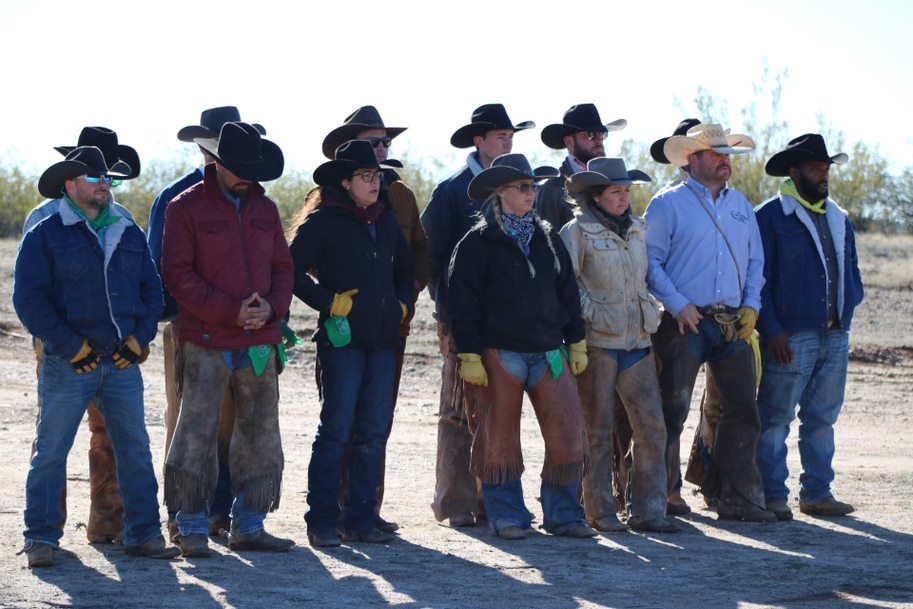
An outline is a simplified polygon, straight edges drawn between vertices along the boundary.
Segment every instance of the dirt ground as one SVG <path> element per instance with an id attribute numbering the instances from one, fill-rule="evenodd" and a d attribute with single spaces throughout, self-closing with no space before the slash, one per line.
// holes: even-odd
<path id="1" fill-rule="evenodd" d="M 24 488 L 34 430 L 36 390 L 30 341 L 12 309 L 11 293 L 16 242 L 0 242 L 0 426 L 6 439 L 0 448 L 0 572 L 0 607 L 30 609 L 51 607 L 110 608 L 132 607 L 261 608 L 299 607 L 512 608 L 570 609 L 599 607 L 808 608 L 913 607 L 913 445 L 908 441 L 913 425 L 913 239 L 880 240 L 869 254 L 863 237 L 861 258 L 867 280 L 874 278 L 855 324 L 846 406 L 837 427 L 836 494 L 858 508 L 852 518 L 815 519 L 796 513 L 795 521 L 770 525 L 721 522 L 694 497 L 688 497 L 695 512 L 678 520 L 685 531 L 677 535 L 622 534 L 581 541 L 538 534 L 522 542 L 500 541 L 483 526 L 461 531 L 436 524 L 429 506 L 433 492 L 439 362 L 429 300 L 423 295 L 410 344 L 388 455 L 385 517 L 401 524 L 400 537 L 388 545 L 354 544 L 324 551 L 308 547 L 304 526 L 306 470 L 319 410 L 313 380 L 313 348 L 310 342 L 293 352 L 290 367 L 281 377 L 281 422 L 286 465 L 282 507 L 266 521 L 271 532 L 294 538 L 300 545 L 284 555 L 236 554 L 217 544 L 214 558 L 165 562 L 128 558 L 119 547 L 88 545 L 83 524 L 88 516 L 88 431 L 81 428 L 68 464 L 69 514 L 57 567 L 30 571 L 20 555 Z M 143 370 L 146 383 L 146 417 L 157 469 L 162 461 L 164 399 L 161 344 L 157 341 Z M 524 478 L 528 506 L 542 519 L 536 498 L 543 451 L 535 420 L 526 408 L 523 425 L 527 472 Z M 799 467 L 794 428 L 790 446 L 790 489 L 797 494 Z M 314 318 L 296 302 L 291 325 L 300 331 L 313 328 Z M 692 415 L 682 443 L 689 444 L 695 421 Z"/>

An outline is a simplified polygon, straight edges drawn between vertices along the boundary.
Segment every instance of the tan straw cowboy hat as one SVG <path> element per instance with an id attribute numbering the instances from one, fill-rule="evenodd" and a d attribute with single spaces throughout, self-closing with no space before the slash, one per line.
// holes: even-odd
<path id="1" fill-rule="evenodd" d="M 694 126 L 687 131 L 687 135 L 670 137 L 663 146 L 663 153 L 672 165 L 680 167 L 688 166 L 688 155 L 703 150 L 713 150 L 721 154 L 742 154 L 754 150 L 756 144 L 749 136 L 742 134 L 730 134 L 729 129 L 724 129 L 721 125 L 711 123 Z"/>

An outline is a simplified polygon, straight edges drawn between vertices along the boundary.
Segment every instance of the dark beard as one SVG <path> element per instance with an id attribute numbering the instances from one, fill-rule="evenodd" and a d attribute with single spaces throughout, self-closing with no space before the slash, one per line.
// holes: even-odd
<path id="1" fill-rule="evenodd" d="M 828 197 L 828 185 L 825 181 L 822 189 L 815 183 L 800 174 L 797 189 L 804 199 L 810 203 L 816 203 Z"/>

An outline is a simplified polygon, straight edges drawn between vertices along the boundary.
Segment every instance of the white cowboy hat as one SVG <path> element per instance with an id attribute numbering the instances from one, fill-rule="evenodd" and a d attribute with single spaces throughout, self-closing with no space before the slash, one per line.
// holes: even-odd
<path id="1" fill-rule="evenodd" d="M 687 135 L 670 137 L 663 146 L 663 153 L 672 165 L 679 167 L 688 166 L 688 155 L 703 150 L 713 150 L 722 154 L 740 154 L 752 151 L 755 147 L 755 143 L 749 136 L 742 134 L 730 134 L 730 129 L 723 129 L 722 125 L 710 123 L 697 125 L 687 131 Z"/>

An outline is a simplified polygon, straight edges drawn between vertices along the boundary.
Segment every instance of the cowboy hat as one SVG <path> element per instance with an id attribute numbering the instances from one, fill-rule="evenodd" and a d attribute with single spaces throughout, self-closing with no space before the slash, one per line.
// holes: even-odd
<path id="1" fill-rule="evenodd" d="M 688 166 L 688 155 L 703 150 L 713 150 L 721 154 L 740 154 L 752 151 L 755 147 L 755 143 L 749 136 L 741 134 L 730 134 L 730 129 L 723 129 L 721 125 L 712 123 L 708 124 L 701 124 L 690 128 L 685 136 L 672 136 L 664 143 L 663 152 L 670 163 L 678 167 Z"/>
<path id="2" fill-rule="evenodd" d="M 540 136 L 543 143 L 547 146 L 554 149 L 565 149 L 564 136 L 579 132 L 594 132 L 605 133 L 623 130 L 627 125 L 627 121 L 623 119 L 618 119 L 607 124 L 603 124 L 595 105 L 591 103 L 573 105 L 565 112 L 562 123 L 548 125 L 543 130 Z"/>
<path id="3" fill-rule="evenodd" d="M 103 152 L 96 146 L 80 146 L 71 150 L 66 156 L 65 160 L 55 163 L 43 172 L 38 181 L 38 189 L 41 195 L 51 199 L 59 198 L 64 194 L 63 189 L 66 181 L 88 173 L 97 176 L 106 176 L 119 179 L 124 179 L 131 168 L 120 162 L 120 171 L 116 168 L 108 169 Z"/>
<path id="4" fill-rule="evenodd" d="M 823 137 L 819 134 L 808 133 L 793 139 L 788 144 L 786 149 L 775 154 L 769 159 L 765 167 L 766 173 L 771 176 L 780 177 L 788 176 L 790 168 L 804 161 L 819 161 L 834 164 L 844 164 L 850 159 L 846 153 L 839 153 L 833 156 L 829 156 Z"/>
<path id="5" fill-rule="evenodd" d="M 484 104 L 473 111 L 470 123 L 456 130 L 451 138 L 451 145 L 457 148 L 468 148 L 474 146 L 473 139 L 476 135 L 483 136 L 490 130 L 506 130 L 519 131 L 536 127 L 534 121 L 524 121 L 514 125 L 511 121 L 502 104 Z"/>
<path id="6" fill-rule="evenodd" d="M 476 200 L 484 200 L 500 187 L 518 180 L 529 180 L 540 181 L 560 175 L 558 170 L 549 166 L 543 166 L 532 169 L 527 158 L 522 154 L 515 153 L 498 156 L 493 162 L 491 166 L 473 177 L 468 186 L 468 193 L 470 198 Z"/>
<path id="7" fill-rule="evenodd" d="M 649 175 L 639 170 L 627 170 L 623 158 L 614 158 L 598 157 L 588 161 L 586 170 L 572 175 L 567 180 L 566 185 L 568 192 L 582 192 L 597 186 L 644 184 L 652 181 Z"/>
<path id="8" fill-rule="evenodd" d="M 355 139 L 360 132 L 370 129 L 385 129 L 387 137 L 394 138 L 406 130 L 406 127 L 386 127 L 380 115 L 374 106 L 367 105 L 359 108 L 346 118 L 343 125 L 332 130 L 325 138 L 322 145 L 322 150 L 327 159 L 333 159 L 336 149 L 345 142 Z"/>
<path id="9" fill-rule="evenodd" d="M 119 169 L 123 169 L 123 164 L 129 167 L 129 171 L 122 179 L 129 180 L 137 177 L 140 173 L 140 161 L 137 151 L 132 147 L 118 143 L 117 135 L 113 130 L 103 127 L 92 126 L 83 128 L 79 136 L 76 146 L 58 146 L 53 149 L 66 156 L 76 148 L 82 146 L 95 146 L 102 151 L 107 165 L 112 168 L 120 161 Z"/>
<path id="10" fill-rule="evenodd" d="M 274 180 L 281 176 L 284 166 L 284 158 L 280 148 L 274 143 L 261 137 L 260 132 L 252 125 L 242 122 L 228 122 L 223 125 L 217 139 L 207 138 L 196 138 L 192 140 L 212 156 L 229 171 L 243 180 L 260 182 Z"/>
<path id="11" fill-rule="evenodd" d="M 198 138 L 217 138 L 224 124 L 230 122 L 241 122 L 239 110 L 234 106 L 226 106 L 207 109 L 201 112 L 200 125 L 186 126 L 179 130 L 177 137 L 180 141 L 191 143 Z M 261 125 L 255 123 L 251 125 L 262 135 L 266 135 L 266 129 Z"/>
<path id="12" fill-rule="evenodd" d="M 339 185 L 344 179 L 349 178 L 357 169 L 364 169 L 375 170 L 401 168 L 402 164 L 397 161 L 391 160 L 386 161 L 382 164 L 378 163 L 372 144 L 367 140 L 350 140 L 338 147 L 334 152 L 335 159 L 325 162 L 316 168 L 313 174 L 314 181 L 321 186 Z"/>
<path id="13" fill-rule="evenodd" d="M 650 155 L 657 163 L 664 164 L 669 164 L 670 162 L 663 152 L 664 144 L 671 136 L 658 139 L 650 146 Z M 672 136 L 681 136 L 686 135 L 687 131 L 693 127 L 701 124 L 700 120 L 692 118 L 687 118 L 682 120 L 673 132 Z"/>

